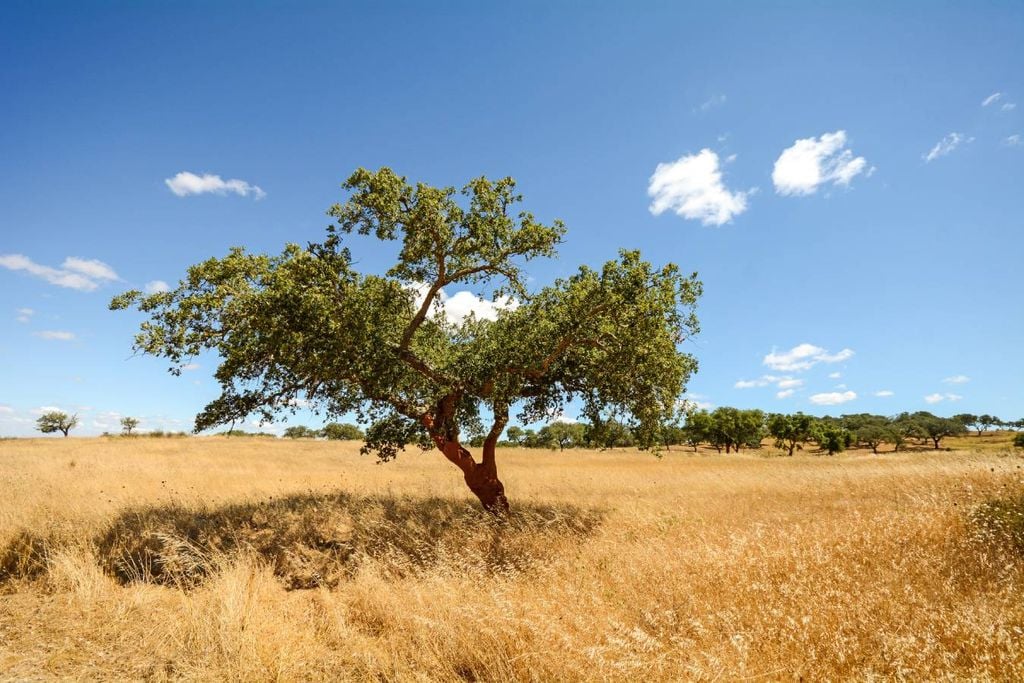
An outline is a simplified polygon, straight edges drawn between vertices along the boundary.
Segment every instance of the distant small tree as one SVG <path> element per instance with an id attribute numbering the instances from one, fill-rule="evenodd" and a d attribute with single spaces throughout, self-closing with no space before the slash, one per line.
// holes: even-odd
<path id="1" fill-rule="evenodd" d="M 319 436 L 319 432 L 306 426 L 297 425 L 288 427 L 283 431 L 283 436 L 287 438 L 297 439 L 304 438 L 316 438 Z"/>
<path id="2" fill-rule="evenodd" d="M 821 421 L 817 424 L 815 429 L 814 440 L 818 443 L 820 448 L 831 455 L 844 451 L 849 441 L 850 433 L 837 423 Z"/>
<path id="3" fill-rule="evenodd" d="M 978 426 L 979 421 L 979 416 L 974 414 L 966 413 L 962 413 L 953 416 L 950 418 L 963 424 L 965 428 L 970 428 L 979 429 L 979 436 L 981 432 Z"/>
<path id="4" fill-rule="evenodd" d="M 132 432 L 139 424 L 139 420 L 132 417 L 124 417 L 119 420 L 122 428 L 122 433 L 126 436 L 130 436 Z"/>
<path id="5" fill-rule="evenodd" d="M 815 419 L 811 416 L 799 412 L 793 415 L 777 414 L 770 415 L 767 422 L 768 434 L 775 439 L 775 447 L 788 449 L 788 455 L 792 456 L 795 449 L 812 438 Z"/>
<path id="6" fill-rule="evenodd" d="M 348 423 L 339 423 L 333 422 L 325 425 L 321 431 L 321 435 L 330 440 L 361 440 L 365 438 L 365 433 L 358 426 Z"/>
<path id="7" fill-rule="evenodd" d="M 984 432 L 993 427 L 998 425 L 1001 421 L 998 417 L 986 414 L 978 416 L 978 422 L 979 436 Z"/>
<path id="8" fill-rule="evenodd" d="M 526 436 L 525 431 L 520 426 L 514 425 L 507 428 L 506 433 L 506 437 L 508 441 L 517 446 L 521 446 Z"/>
<path id="9" fill-rule="evenodd" d="M 703 442 L 710 442 L 713 423 L 710 413 L 706 410 L 699 410 L 687 414 L 683 430 L 685 443 L 693 447 L 695 453 L 697 452 L 699 444 Z"/>
<path id="10" fill-rule="evenodd" d="M 940 448 L 941 440 L 948 436 L 952 436 L 966 433 L 966 428 L 959 420 L 939 417 L 925 411 L 921 411 L 913 414 L 912 418 L 917 424 L 924 435 L 931 440 L 936 450 Z M 981 416 L 980 420 L 987 416 Z"/>
<path id="11" fill-rule="evenodd" d="M 1013 442 L 1013 446 L 1019 448 L 1024 448 L 1024 432 L 1018 433 L 1015 437 Z"/>
<path id="12" fill-rule="evenodd" d="M 77 415 L 69 415 L 60 411 L 50 411 L 39 417 L 36 422 L 38 430 L 45 434 L 57 432 L 62 432 L 65 438 L 69 435 L 69 431 L 78 425 L 78 420 Z"/>
<path id="13" fill-rule="evenodd" d="M 542 428 L 541 433 L 545 442 L 552 442 L 557 445 L 560 450 L 567 448 L 571 448 L 581 444 L 583 440 L 584 426 L 578 423 L 554 422 Z"/>

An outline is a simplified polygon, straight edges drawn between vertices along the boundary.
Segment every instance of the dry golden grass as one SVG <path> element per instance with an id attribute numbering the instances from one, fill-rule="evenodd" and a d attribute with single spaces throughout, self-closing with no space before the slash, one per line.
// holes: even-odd
<path id="1" fill-rule="evenodd" d="M 0 667 L 6 679 L 387 680 L 527 680 L 1024 679 L 1024 559 L 1017 548 L 983 543 L 969 516 L 983 501 L 1022 495 L 1022 459 L 1003 448 L 939 452 L 783 458 L 752 452 L 730 457 L 673 450 L 660 460 L 635 451 L 554 453 L 510 450 L 498 454 L 517 515 L 504 527 L 483 520 L 452 467 L 437 454 L 408 453 L 387 466 L 357 455 L 357 444 L 216 438 L 17 440 L 0 442 Z"/>

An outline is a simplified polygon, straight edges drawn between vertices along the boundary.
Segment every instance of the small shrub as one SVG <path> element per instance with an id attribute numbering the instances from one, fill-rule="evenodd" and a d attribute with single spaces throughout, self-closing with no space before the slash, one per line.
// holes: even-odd
<path id="1" fill-rule="evenodd" d="M 1024 431 L 1016 435 L 1013 441 L 1013 446 L 1017 448 L 1024 448 Z"/>

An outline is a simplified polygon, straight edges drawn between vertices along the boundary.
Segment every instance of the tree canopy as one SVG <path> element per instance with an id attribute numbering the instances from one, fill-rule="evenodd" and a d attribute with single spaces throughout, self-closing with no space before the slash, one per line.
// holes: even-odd
<path id="1" fill-rule="evenodd" d="M 65 438 L 68 436 L 71 429 L 78 425 L 78 419 L 77 415 L 69 415 L 61 411 L 49 411 L 40 416 L 36 421 L 37 429 L 44 434 L 50 433 L 61 432 Z"/>
<path id="2" fill-rule="evenodd" d="M 305 400 L 333 415 L 352 413 L 370 424 L 364 448 L 389 461 L 408 443 L 433 444 L 463 471 L 467 483 L 488 510 L 507 510 L 503 486 L 497 476 L 494 448 L 515 406 L 522 421 L 532 422 L 558 415 L 569 400 L 578 399 L 587 420 L 597 426 L 612 417 L 626 421 L 639 447 L 657 447 L 661 426 L 669 421 L 697 361 L 677 347 L 699 329 L 694 309 L 702 287 L 695 274 L 684 276 L 674 263 L 655 268 L 636 251 L 624 251 L 598 269 L 582 266 L 572 275 L 532 292 L 522 267 L 533 258 L 553 257 L 566 229 L 559 220 L 545 225 L 516 207 L 522 200 L 512 179 L 476 178 L 461 189 L 409 183 L 386 167 L 376 171 L 356 170 L 342 186 L 350 196 L 327 212 L 334 220 L 324 241 L 303 247 L 290 243 L 276 256 L 250 254 L 240 247 L 191 267 L 174 290 L 147 295 L 132 290 L 113 299 L 111 309 L 137 308 L 148 315 L 133 343 L 136 351 L 168 359 L 175 373 L 195 355 L 210 350 L 222 358 L 215 374 L 222 392 L 196 417 L 196 431 L 258 415 L 267 420 Z M 459 285 L 487 292 L 499 306 L 495 320 L 470 317 L 458 324 L 443 314 L 443 288 Z M 353 233 L 397 244 L 396 263 L 384 274 L 358 272 L 346 241 Z M 460 431 L 485 433 L 482 460 L 478 462 L 461 444 Z"/>

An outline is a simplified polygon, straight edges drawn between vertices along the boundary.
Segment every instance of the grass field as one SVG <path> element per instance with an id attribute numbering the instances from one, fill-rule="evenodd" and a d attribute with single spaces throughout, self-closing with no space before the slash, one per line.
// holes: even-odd
<path id="1" fill-rule="evenodd" d="M 516 513 L 507 525 L 493 524 L 476 509 L 456 470 L 437 453 L 408 453 L 386 466 L 358 455 L 358 444 L 250 439 L 43 439 L 0 441 L 0 673 L 5 679 L 390 680 L 529 680 L 1024 679 L 1024 559 L 1018 547 L 990 542 L 971 518 L 981 503 L 1024 494 L 1024 459 L 1010 452 L 1006 435 L 951 440 L 957 451 L 769 457 L 770 450 L 731 456 L 675 449 L 660 460 L 636 451 L 501 451 L 499 464 Z"/>

